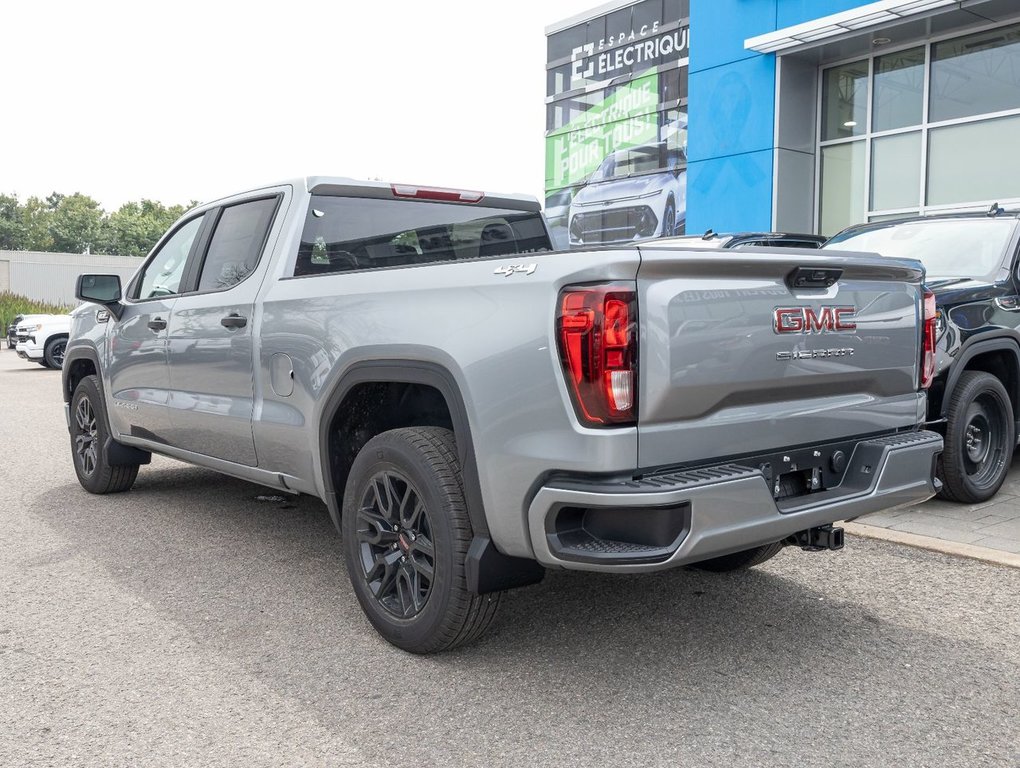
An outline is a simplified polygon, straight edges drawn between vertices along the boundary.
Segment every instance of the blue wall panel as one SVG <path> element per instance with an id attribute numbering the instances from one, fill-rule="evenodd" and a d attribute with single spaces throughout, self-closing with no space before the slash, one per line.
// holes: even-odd
<path id="1" fill-rule="evenodd" d="M 687 231 L 694 234 L 711 228 L 718 232 L 742 230 L 771 230 L 776 67 L 774 54 L 763 55 L 744 49 L 745 39 L 868 4 L 871 0 L 691 0 L 691 54 L 689 70 L 689 105 Z"/>
<path id="2" fill-rule="evenodd" d="M 775 57 L 757 55 L 751 59 L 746 59 L 689 75 L 690 127 L 688 137 L 688 154 L 692 161 L 771 148 L 773 144 L 775 109 Z"/>
<path id="3" fill-rule="evenodd" d="M 686 229 L 687 234 L 699 234 L 710 228 L 718 232 L 757 231 L 769 231 L 771 226 L 773 152 L 771 149 L 757 152 L 721 157 L 688 164 L 688 207 Z"/>
<path id="4" fill-rule="evenodd" d="M 692 31 L 692 40 L 726 40 L 723 46 L 708 46 L 713 67 L 702 67 L 704 48 L 694 41 L 688 79 L 689 101 L 687 231 L 695 233 L 711 228 L 721 233 L 728 228 L 747 230 L 762 227 L 770 230 L 772 199 L 772 154 L 775 111 L 775 57 L 742 50 L 745 37 L 761 33 L 761 23 L 774 26 L 775 0 L 696 0 L 692 4 Z M 722 62 L 719 51 L 727 49 L 732 60 Z M 734 25 L 733 21 L 743 15 L 747 23 Z M 771 8 L 769 13 L 760 13 L 764 6 Z M 755 13 L 746 13 L 752 6 L 759 10 Z M 694 12 L 700 8 L 700 22 Z"/>
<path id="5" fill-rule="evenodd" d="M 691 0 L 691 43 L 690 74 L 699 71 L 742 59 L 757 57 L 759 54 L 744 49 L 744 39 L 775 30 L 776 14 L 776 0 Z"/>

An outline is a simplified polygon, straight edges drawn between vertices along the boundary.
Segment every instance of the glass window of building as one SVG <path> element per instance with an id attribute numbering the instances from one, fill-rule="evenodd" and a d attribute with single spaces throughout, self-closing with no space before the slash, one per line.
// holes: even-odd
<path id="1" fill-rule="evenodd" d="M 875 58 L 873 122 L 873 130 L 877 132 L 919 125 L 923 117 L 923 101 L 925 50 L 921 47 Z"/>
<path id="2" fill-rule="evenodd" d="M 865 211 L 865 143 L 860 141 L 832 145 L 822 149 L 821 158 L 822 185 L 820 198 L 821 233 L 834 234 L 845 227 L 863 220 Z"/>
<path id="3" fill-rule="evenodd" d="M 686 171 L 689 28 L 689 0 L 643 0 L 620 8 L 611 6 L 597 17 L 551 33 L 547 66 L 546 194 L 547 214 L 556 247 L 561 248 L 597 243 L 620 242 L 683 233 L 686 216 Z"/>
<path id="4" fill-rule="evenodd" d="M 948 36 L 846 63 L 821 67 L 821 106 L 818 129 L 818 162 L 817 226 L 820 234 L 831 235 L 850 224 L 921 214 L 986 208 L 993 202 L 1020 207 L 1020 155 L 1012 146 L 1020 132 L 1020 23 L 962 35 Z"/>
<path id="5" fill-rule="evenodd" d="M 875 138 L 872 144 L 871 171 L 871 210 L 881 210 L 915 208 L 919 205 L 922 159 L 920 131 L 896 134 Z"/>
<path id="6" fill-rule="evenodd" d="M 930 121 L 935 122 L 1020 108 L 1020 24 L 932 44 Z"/>
<path id="7" fill-rule="evenodd" d="M 1020 197 L 1020 153 L 1012 150 L 1020 133 L 1020 115 L 990 120 L 933 128 L 929 137 L 929 163 L 927 185 L 927 204 L 932 206 L 965 203 L 969 201 L 999 200 Z"/>
<path id="8" fill-rule="evenodd" d="M 823 117 L 822 140 L 828 140 L 863 135 L 867 130 L 867 118 L 869 62 L 865 60 L 834 67 L 824 71 L 823 78 L 822 113 Z"/>

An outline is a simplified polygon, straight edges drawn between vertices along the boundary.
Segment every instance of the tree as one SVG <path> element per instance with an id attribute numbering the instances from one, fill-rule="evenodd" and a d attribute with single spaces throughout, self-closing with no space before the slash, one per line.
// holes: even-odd
<path id="1" fill-rule="evenodd" d="M 17 196 L 0 194 L 0 250 L 17 250 L 21 248 L 25 235 L 20 206 Z"/>
<path id="2" fill-rule="evenodd" d="M 45 202 L 36 197 L 30 197 L 21 208 L 21 217 L 23 228 L 23 238 L 21 248 L 25 250 L 36 251 L 55 251 L 52 235 L 50 231 L 50 222 L 53 212 Z"/>
<path id="3" fill-rule="evenodd" d="M 145 256 L 169 227 L 189 209 L 197 204 L 166 206 L 160 202 L 146 199 L 127 203 L 108 215 L 92 197 L 78 193 L 70 195 L 54 192 L 43 199 L 31 197 L 22 204 L 16 194 L 0 194 L 0 249 L 68 252 L 79 253 L 86 251 L 115 255 Z"/>
<path id="4" fill-rule="evenodd" d="M 98 202 L 90 197 L 77 193 L 67 196 L 55 194 L 46 199 L 53 209 L 50 225 L 54 249 L 61 252 L 78 253 L 89 251 L 98 240 L 104 217 L 104 213 Z"/>
<path id="5" fill-rule="evenodd" d="M 116 255 L 145 256 L 163 234 L 185 210 L 182 205 L 167 207 L 157 201 L 143 199 L 141 202 L 127 202 L 105 219 L 101 236 L 96 251 Z"/>

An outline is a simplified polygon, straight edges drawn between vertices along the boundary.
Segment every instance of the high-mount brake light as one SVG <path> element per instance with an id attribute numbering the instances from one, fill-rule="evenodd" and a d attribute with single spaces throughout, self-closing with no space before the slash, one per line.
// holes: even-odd
<path id="1" fill-rule="evenodd" d="M 934 377 L 936 361 L 936 334 L 937 312 L 935 295 L 929 290 L 925 289 L 922 302 L 923 306 L 923 322 L 920 370 L 920 385 L 923 390 L 930 387 Z"/>
<path id="2" fill-rule="evenodd" d="M 474 191 L 392 184 L 391 188 L 393 195 L 397 197 L 449 202 L 470 203 L 479 203 L 483 198 L 485 193 Z"/>
<path id="3" fill-rule="evenodd" d="M 637 327 L 636 296 L 631 284 L 610 283 L 600 285 L 567 287 L 561 292 L 557 320 L 557 342 L 572 401 L 579 419 L 587 426 L 608 426 L 634 424 L 636 420 L 637 360 Z"/>

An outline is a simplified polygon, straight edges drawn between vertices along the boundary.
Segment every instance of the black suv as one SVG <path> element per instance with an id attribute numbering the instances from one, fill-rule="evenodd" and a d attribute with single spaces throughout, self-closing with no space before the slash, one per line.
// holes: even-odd
<path id="1" fill-rule="evenodd" d="M 1020 212 L 1008 212 L 995 205 L 986 213 L 952 214 L 891 220 L 848 227 L 825 243 L 823 249 L 874 252 L 891 257 L 917 258 L 925 265 L 927 286 L 935 295 L 937 309 L 935 377 L 928 395 L 928 418 L 945 437 L 945 446 L 938 468 L 943 498 L 971 504 L 989 499 L 1000 489 L 1009 468 L 1018 433 L 1016 418 L 1020 401 L 1020 264 L 1017 259 L 1020 242 Z"/>
<path id="2" fill-rule="evenodd" d="M 675 239 L 681 240 L 693 247 L 719 248 L 724 249 L 734 248 L 740 245 L 804 248 L 820 248 L 827 238 L 818 235 L 768 232 L 716 233 L 710 229 L 702 235 L 687 235 Z"/>
<path id="3" fill-rule="evenodd" d="M 7 336 L 7 345 L 9 349 L 14 349 L 17 344 L 17 334 L 16 332 L 18 324 L 24 319 L 24 315 L 18 314 L 13 319 L 6 330 Z"/>

